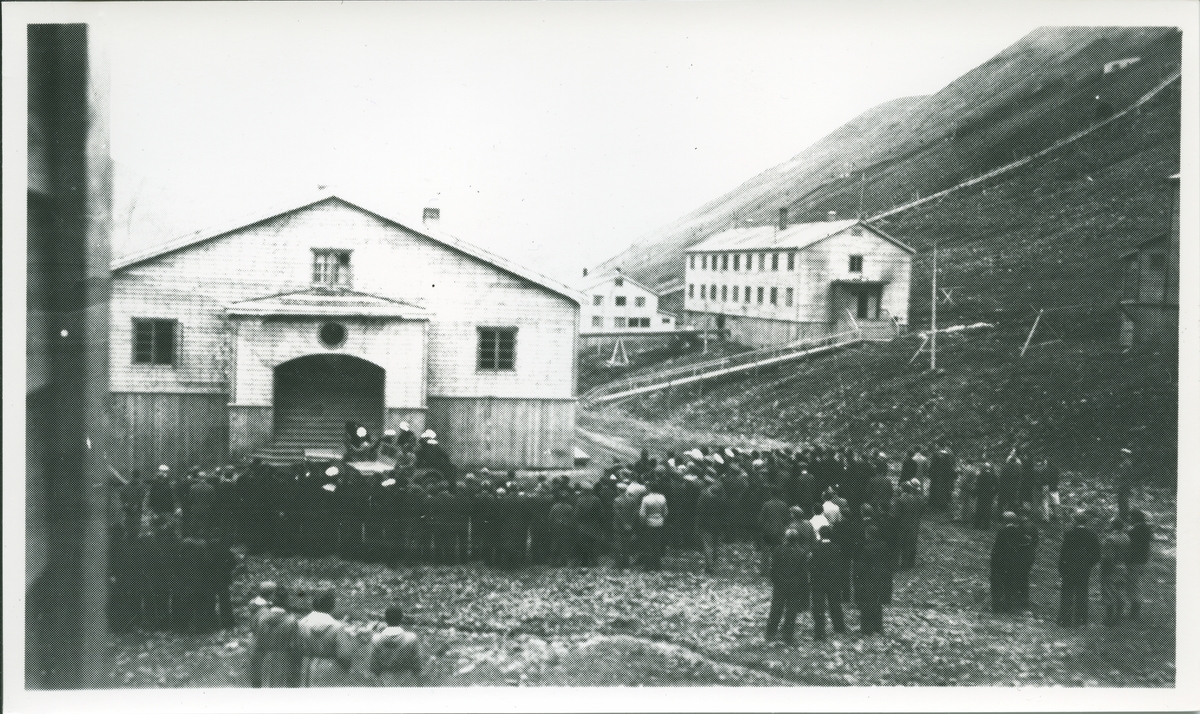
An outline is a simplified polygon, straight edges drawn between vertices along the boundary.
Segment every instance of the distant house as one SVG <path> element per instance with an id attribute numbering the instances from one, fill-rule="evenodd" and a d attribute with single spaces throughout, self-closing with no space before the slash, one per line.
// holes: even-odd
<path id="1" fill-rule="evenodd" d="M 788 225 L 786 211 L 781 210 L 779 225 L 727 229 L 686 250 L 685 256 L 684 322 L 705 328 L 730 329 L 731 339 L 752 346 L 767 346 L 849 330 L 857 326 L 876 336 L 893 335 L 897 325 L 907 324 L 912 248 L 861 220 L 836 220 Z"/>
<path id="2" fill-rule="evenodd" d="M 1140 61 L 1140 57 L 1132 57 L 1111 61 L 1104 65 L 1103 73 L 1108 74 L 1125 68 Z"/>
<path id="3" fill-rule="evenodd" d="M 347 419 L 366 425 L 374 436 L 405 421 L 418 433 L 431 427 L 453 459 L 462 464 L 502 467 L 570 467 L 573 461 L 579 296 L 573 290 L 446 234 L 438 228 L 439 210 L 428 208 L 418 229 L 334 195 L 323 196 L 231 226 L 188 236 L 170 245 L 113 261 L 109 345 L 109 431 L 126 463 L 148 469 L 159 463 L 181 467 L 260 453 L 303 453 L 305 447 L 339 448 Z"/>
<path id="4" fill-rule="evenodd" d="M 1122 255 L 1123 267 L 1122 296 L 1120 306 L 1121 320 L 1120 343 L 1125 346 L 1160 343 L 1177 344 L 1178 330 L 1180 259 L 1179 241 L 1180 201 L 1179 174 L 1168 178 L 1171 188 L 1170 227 L 1168 231 L 1144 241 Z"/>
<path id="5" fill-rule="evenodd" d="M 647 286 L 626 276 L 619 271 L 593 276 L 580 286 L 583 297 L 580 332 L 584 336 L 602 333 L 627 333 L 634 334 L 653 330 L 658 331 L 675 329 L 675 314 L 660 311 L 659 295 Z"/>

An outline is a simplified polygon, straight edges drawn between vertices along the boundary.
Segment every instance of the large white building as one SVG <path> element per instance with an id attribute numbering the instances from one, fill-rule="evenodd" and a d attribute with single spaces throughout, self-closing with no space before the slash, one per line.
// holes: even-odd
<path id="1" fill-rule="evenodd" d="M 698 327 L 728 329 L 733 340 L 752 346 L 777 345 L 800 339 L 823 336 L 859 327 L 869 334 L 884 336 L 907 324 L 912 247 L 859 220 L 835 220 L 787 225 L 786 212 L 781 211 L 780 224 L 730 229 L 714 235 L 685 251 L 684 321 Z"/>
<path id="2" fill-rule="evenodd" d="M 580 287 L 583 297 L 581 312 L 581 334 L 586 336 L 603 333 L 627 333 L 634 334 L 649 331 L 675 330 L 675 314 L 660 311 L 658 294 L 646 286 L 617 271 L 613 273 L 589 277 Z"/>
<path id="3" fill-rule="evenodd" d="M 345 420 L 363 422 L 374 434 L 405 421 L 417 431 L 432 427 L 453 459 L 462 464 L 501 467 L 571 466 L 573 459 L 579 295 L 571 289 L 438 230 L 438 209 L 427 209 L 424 223 L 418 229 L 334 195 L 326 195 L 239 225 L 187 236 L 166 246 L 115 260 L 112 265 L 108 425 L 113 450 L 136 466 L 205 464 L 260 451 L 339 446 Z"/>

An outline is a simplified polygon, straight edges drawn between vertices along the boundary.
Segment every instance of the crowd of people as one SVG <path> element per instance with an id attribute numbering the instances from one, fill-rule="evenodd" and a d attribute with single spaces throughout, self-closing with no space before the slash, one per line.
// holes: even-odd
<path id="1" fill-rule="evenodd" d="M 459 472 L 436 444 L 436 434 L 388 434 L 376 442 L 347 427 L 347 460 L 274 467 L 255 461 L 174 480 L 165 465 L 147 484 L 136 474 L 117 491 L 113 537 L 125 575 L 116 574 L 125 625 L 202 629 L 231 621 L 228 586 L 238 562 L 228 543 L 240 540 L 250 553 L 339 555 L 404 564 L 423 562 L 452 564 L 475 560 L 504 569 L 533 565 L 594 567 L 606 553 L 615 568 L 661 569 L 667 551 L 713 574 L 724 565 L 731 540 L 753 540 L 759 552 L 754 566 L 773 586 L 766 638 L 793 642 L 798 612 L 811 612 L 814 638 L 824 639 L 827 614 L 834 632 L 845 631 L 844 604 L 856 606 L 863 634 L 883 632 L 883 608 L 891 602 L 893 573 L 917 566 L 922 519 L 936 511 L 971 528 L 997 531 L 990 556 L 992 607 L 998 613 L 1029 608 L 1029 580 L 1041 538 L 1040 522 L 1065 524 L 1058 570 L 1063 578 L 1059 621 L 1065 628 L 1086 624 L 1089 574 L 1099 563 L 1107 624 L 1140 614 L 1139 580 L 1149 554 L 1150 530 L 1143 512 L 1129 509 L 1130 461 L 1126 452 L 1116 487 L 1120 512 L 1110 519 L 1095 510 L 1063 512 L 1057 470 L 1045 459 L 1030 460 L 1017 446 L 998 464 L 985 458 L 961 461 L 945 443 L 910 451 L 896 468 L 884 452 L 817 446 L 795 449 L 751 450 L 707 445 L 654 459 L 647 451 L 626 464 L 617 459 L 588 485 L 564 476 L 519 477 L 513 472 Z M 379 458 L 380 449 L 391 449 L 392 469 L 363 473 L 349 460 Z"/>

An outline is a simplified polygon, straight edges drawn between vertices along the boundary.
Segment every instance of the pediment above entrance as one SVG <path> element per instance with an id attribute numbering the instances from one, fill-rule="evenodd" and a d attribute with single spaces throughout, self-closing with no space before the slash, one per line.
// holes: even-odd
<path id="1" fill-rule="evenodd" d="M 348 290 L 312 288 L 305 290 L 278 294 L 236 302 L 226 306 L 225 311 L 229 316 L 268 317 L 311 317 L 315 318 L 348 317 L 394 318 L 412 320 L 428 320 L 432 316 L 429 311 L 415 304 L 381 296 Z"/>

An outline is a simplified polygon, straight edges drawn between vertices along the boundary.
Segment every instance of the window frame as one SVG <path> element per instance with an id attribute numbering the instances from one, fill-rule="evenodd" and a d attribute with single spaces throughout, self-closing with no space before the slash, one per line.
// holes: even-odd
<path id="1" fill-rule="evenodd" d="M 785 306 L 789 307 L 793 306 L 794 302 L 794 288 L 788 286 L 785 291 Z"/>
<path id="2" fill-rule="evenodd" d="M 740 264 L 741 254 L 733 254 L 733 271 L 740 271 Z"/>
<path id="3" fill-rule="evenodd" d="M 517 367 L 516 362 L 517 340 L 518 327 L 513 326 L 477 326 L 476 372 L 515 372 Z M 506 367 L 501 366 L 500 352 L 502 347 L 500 336 L 506 334 L 511 336 L 511 348 L 510 365 Z M 495 335 L 492 358 L 493 362 L 491 367 L 484 364 L 485 348 L 485 335 L 490 334 Z"/>
<path id="4" fill-rule="evenodd" d="M 614 305 L 618 307 L 622 307 L 626 306 L 626 296 L 622 295 L 620 296 L 614 296 Z"/>
<path id="5" fill-rule="evenodd" d="M 863 255 L 849 255 L 849 273 L 863 273 L 864 262 Z"/>
<path id="6" fill-rule="evenodd" d="M 592 315 L 591 318 L 591 327 L 596 328 L 603 328 L 603 317 L 600 315 Z"/>
<path id="7" fill-rule="evenodd" d="M 617 287 L 623 287 L 624 283 L 624 279 L 622 277 L 618 277 L 614 279 L 614 286 Z"/>
<path id="8" fill-rule="evenodd" d="M 780 253 L 772 253 L 771 264 L 771 271 L 779 271 L 779 261 Z"/>
<path id="9" fill-rule="evenodd" d="M 769 293 L 769 301 L 771 305 L 776 306 L 778 305 L 778 287 L 772 286 Z"/>
<path id="10" fill-rule="evenodd" d="M 721 261 L 721 271 L 728 271 L 729 267 L 729 254 L 722 254 Z"/>
<path id="11" fill-rule="evenodd" d="M 603 306 L 603 295 L 592 295 L 592 306 Z"/>
<path id="12" fill-rule="evenodd" d="M 634 307 L 645 307 L 646 303 L 646 298 L 643 296 L 636 296 L 634 299 Z"/>
<path id="13" fill-rule="evenodd" d="M 789 252 L 787 255 L 787 271 L 795 271 L 796 256 L 796 252 Z"/>
<path id="14" fill-rule="evenodd" d="M 695 299 L 695 284 L 689 284 L 688 289 L 688 299 Z"/>
<path id="15" fill-rule="evenodd" d="M 760 286 L 757 289 L 757 304 L 763 304 L 764 300 L 764 287 Z"/>
<path id="16" fill-rule="evenodd" d="M 614 325 L 614 329 L 626 329 L 628 322 L 626 318 L 622 316 L 618 316 L 613 318 Z"/>
<path id="17" fill-rule="evenodd" d="M 312 286 L 334 289 L 353 289 L 353 250 L 342 248 L 311 248 L 312 258 L 310 277 Z M 345 281 L 341 282 L 329 281 L 329 264 L 321 259 L 344 255 Z"/>
<path id="18" fill-rule="evenodd" d="M 131 365 L 154 367 L 178 367 L 179 360 L 180 328 L 180 320 L 173 318 L 131 318 Z M 170 361 L 158 361 L 158 325 L 170 325 L 171 344 Z M 139 338 L 138 333 L 139 325 L 151 325 L 150 346 L 150 355 L 148 360 L 139 360 Z"/>

